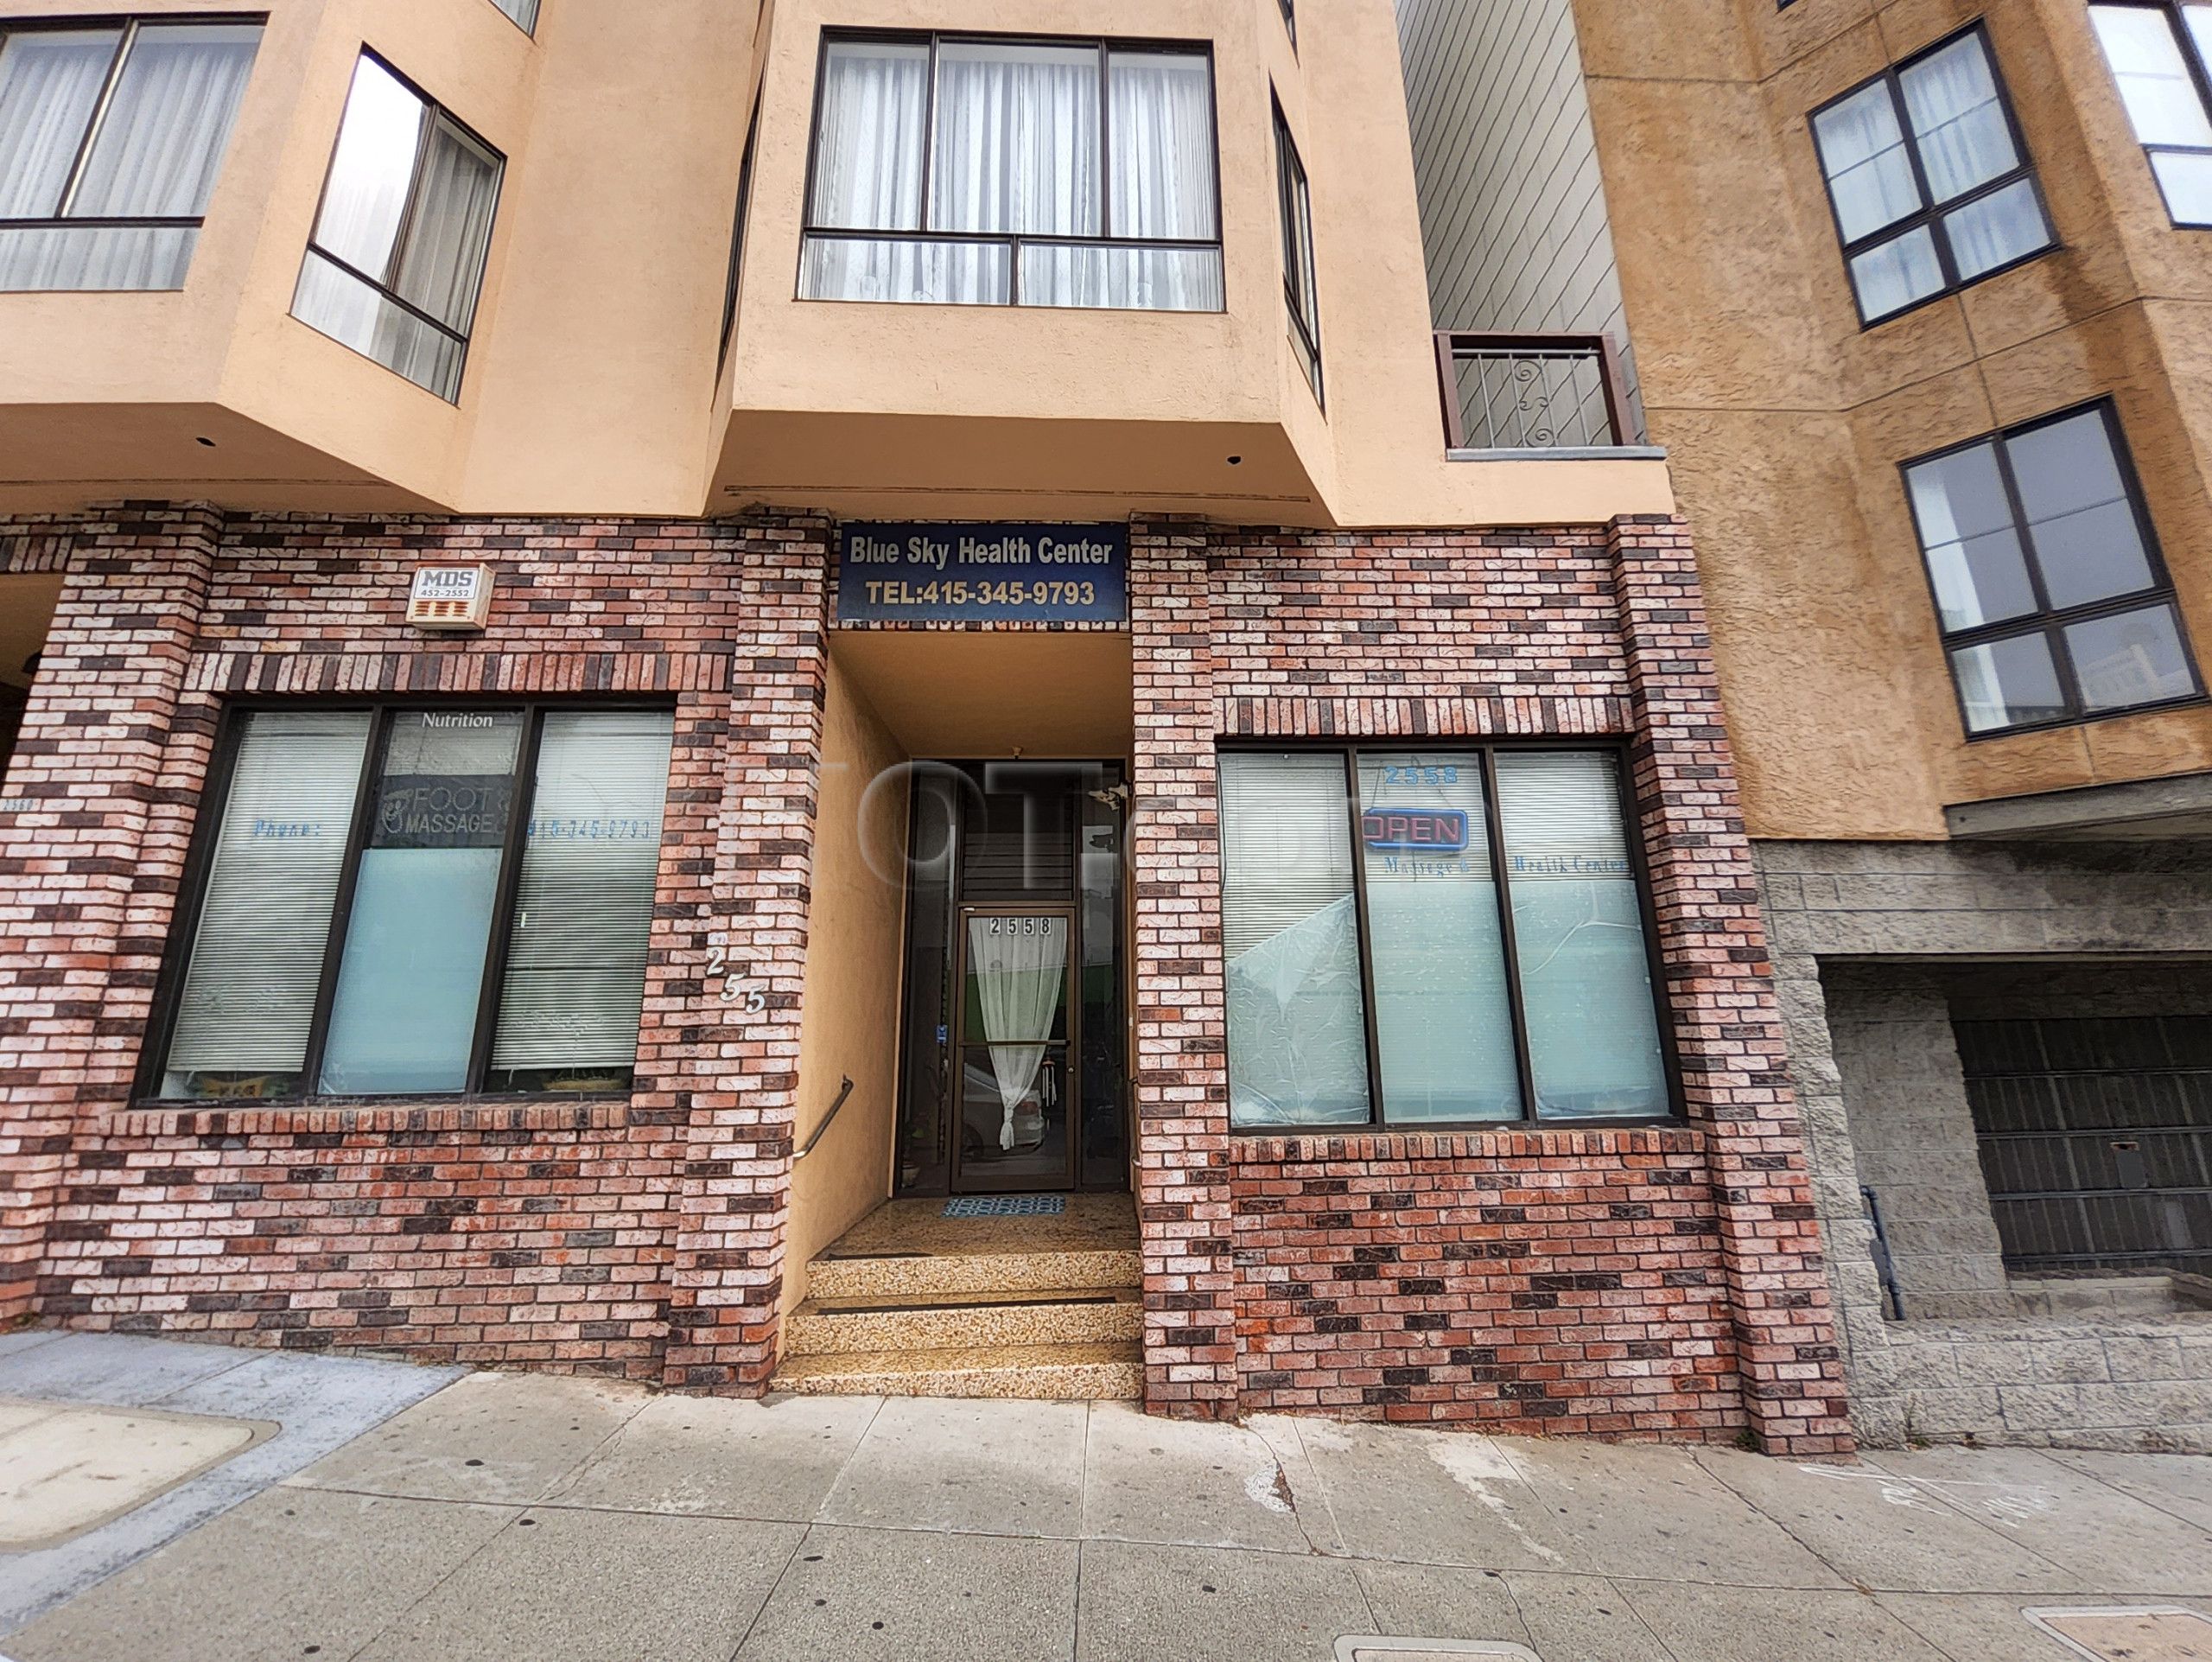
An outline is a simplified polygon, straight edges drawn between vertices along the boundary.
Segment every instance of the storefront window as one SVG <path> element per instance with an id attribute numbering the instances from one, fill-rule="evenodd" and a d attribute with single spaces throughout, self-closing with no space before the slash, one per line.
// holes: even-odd
<path id="1" fill-rule="evenodd" d="M 175 1008 L 159 1091 L 164 1098 L 266 1098 L 628 1089 L 634 1063 L 673 729 L 667 711 L 508 709 L 251 712 L 242 717 L 229 786 Z"/>
<path id="2" fill-rule="evenodd" d="M 1669 1079 L 1619 763 L 1611 751 L 1228 751 L 1221 756 L 1225 965 L 1232 1124 L 1247 1128 L 1651 1118 L 1670 1112 Z"/>

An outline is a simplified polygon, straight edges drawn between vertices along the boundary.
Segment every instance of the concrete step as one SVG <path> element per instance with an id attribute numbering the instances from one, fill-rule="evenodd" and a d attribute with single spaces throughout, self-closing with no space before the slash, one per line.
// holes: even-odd
<path id="1" fill-rule="evenodd" d="M 1130 1288 L 1142 1283 L 1142 1258 L 1135 1249 L 989 1252 L 888 1254 L 825 1254 L 809 1265 L 809 1295 L 817 1299 L 892 1302 L 915 1296 Z"/>
<path id="2" fill-rule="evenodd" d="M 847 1353 L 788 1357 L 771 1382 L 770 1390 L 798 1393 L 1062 1400 L 1141 1398 L 1144 1380 L 1141 1346 L 1132 1341 Z"/>
<path id="3" fill-rule="evenodd" d="M 788 1358 L 855 1352 L 988 1348 L 1045 1343 L 1095 1343 L 1137 1340 L 1143 1331 L 1141 1296 L 1134 1287 L 918 1295 L 878 1302 L 869 1297 L 810 1297 L 793 1312 L 785 1328 L 785 1353 Z"/>

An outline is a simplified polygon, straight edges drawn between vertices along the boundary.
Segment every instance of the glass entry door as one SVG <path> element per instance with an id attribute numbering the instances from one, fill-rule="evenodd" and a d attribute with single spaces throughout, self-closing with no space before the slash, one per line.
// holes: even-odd
<path id="1" fill-rule="evenodd" d="M 1067 1188 L 1074 1186 L 1076 1144 L 1070 1128 L 1080 1087 L 1071 1072 L 1071 1060 L 1078 1051 L 1071 907 L 969 907 L 962 908 L 959 939 L 958 1129 L 950 1186 L 956 1192 Z"/>

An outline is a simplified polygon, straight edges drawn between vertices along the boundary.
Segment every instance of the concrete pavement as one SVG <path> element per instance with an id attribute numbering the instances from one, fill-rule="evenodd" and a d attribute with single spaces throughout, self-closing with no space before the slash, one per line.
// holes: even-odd
<path id="1" fill-rule="evenodd" d="M 1339 1656 L 1431 1662 L 1478 1642 L 1524 1646 L 1548 1662 L 2065 1662 L 2126 1627 L 2133 1662 L 2212 1654 L 2212 1459 L 1935 1449 L 1821 1468 L 1735 1452 L 1534 1442 L 1276 1417 L 1235 1427 L 1149 1419 L 1125 1404 L 791 1398 L 760 1403 L 677 1397 L 584 1380 L 487 1373 L 464 1376 L 290 1474 L 232 1480 L 257 1492 L 0 1640 L 15 1662 L 257 1662 L 260 1659 L 647 1659 L 653 1662 L 1330 1662 Z M 2167 1610 L 2158 1617 L 2072 1618 L 2063 1613 L 2111 1605 Z M 201 1384 L 194 1411 L 220 1414 L 223 1372 Z M 239 1418 L 282 1420 L 264 1393 L 236 1407 Z M 359 1363 L 265 1356 L 301 1372 Z M 0 1554 L 0 1596 L 19 1574 L 16 1557 Z"/>

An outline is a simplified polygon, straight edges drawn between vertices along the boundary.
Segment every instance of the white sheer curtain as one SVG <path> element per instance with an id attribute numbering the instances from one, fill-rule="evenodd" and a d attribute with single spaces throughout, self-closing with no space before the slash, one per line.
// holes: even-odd
<path id="1" fill-rule="evenodd" d="M 465 337 L 474 322 L 502 175 L 501 158 L 467 137 L 373 59 L 364 56 L 357 65 L 313 240 L 296 294 L 293 315 L 450 401 L 458 392 L 464 345 L 395 304 L 384 292 L 331 262 L 340 261 Z M 415 185 L 417 155 L 427 142 L 418 186 Z M 398 246 L 403 220 L 408 224 L 405 246 Z"/>
<path id="2" fill-rule="evenodd" d="M 833 41 L 825 48 L 810 224 L 822 229 L 922 232 L 915 240 L 810 236 L 802 260 L 804 298 L 1001 304 L 1015 296 L 1014 238 L 1020 237 L 1019 297 L 1026 304 L 1219 310 L 1224 303 L 1221 257 L 1216 249 L 1108 249 L 1053 242 L 1054 238 L 1210 240 L 1218 237 L 1211 79 L 1208 60 L 1196 53 L 1109 53 L 1103 112 L 1100 50 L 1089 46 L 945 41 L 938 46 L 933 133 L 928 118 L 930 49 L 906 42 Z M 931 240 L 927 232 L 1007 235 L 1005 245 Z M 929 201 L 923 201 L 922 157 L 931 149 Z M 1111 162 L 1102 151 L 1102 115 L 1111 133 Z"/>
<path id="3" fill-rule="evenodd" d="M 1852 242 L 1916 211 L 1922 205 L 1887 86 L 1878 81 L 1815 117 L 1815 133 L 1844 239 Z"/>
<path id="4" fill-rule="evenodd" d="M 119 30 L 98 30 L 14 33 L 0 44 L 0 219 L 32 219 L 54 217 L 119 41 Z"/>
<path id="5" fill-rule="evenodd" d="M 1936 201 L 1941 203 L 2017 167 L 2018 161 L 1980 37 L 1972 34 L 1901 72 L 1900 80 L 1922 162 Z"/>
<path id="6" fill-rule="evenodd" d="M 1063 917 L 975 917 L 969 920 L 969 972 L 975 981 L 1003 1114 L 1000 1142 L 1002 1150 L 1014 1147 L 1016 1111 L 1034 1086 L 1067 987 L 1068 921 Z"/>
<path id="7" fill-rule="evenodd" d="M 132 43 L 68 207 L 69 219 L 199 218 L 205 213 L 259 40 L 258 25 L 143 25 Z M 116 30 L 13 35 L 0 51 L 0 216 L 30 218 L 55 215 L 119 38 Z M 184 226 L 72 226 L 64 222 L 52 227 L 14 231 L 0 239 L 0 289 L 115 290 L 175 289 L 182 285 L 196 241 L 196 229 Z"/>

